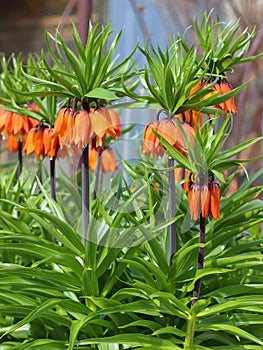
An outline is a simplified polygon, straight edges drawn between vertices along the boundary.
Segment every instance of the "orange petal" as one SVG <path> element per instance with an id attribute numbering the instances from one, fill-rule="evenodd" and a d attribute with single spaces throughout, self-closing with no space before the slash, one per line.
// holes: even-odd
<path id="1" fill-rule="evenodd" d="M 108 110 L 106 108 L 102 107 L 102 108 L 97 109 L 92 112 L 91 113 L 92 128 L 94 132 L 99 138 L 103 138 L 109 130 L 111 125 L 110 124 L 110 118 Z M 116 138 L 116 133 L 111 130 L 110 135 L 114 138 Z"/>
<path id="2" fill-rule="evenodd" d="M 201 188 L 199 185 L 193 184 L 194 185 L 190 186 L 188 193 L 188 203 L 189 205 L 191 218 L 196 221 L 198 218 L 201 212 Z"/>
<path id="3" fill-rule="evenodd" d="M 97 151 L 94 149 L 90 149 L 89 152 L 89 167 L 93 173 L 94 173 L 94 172 L 96 168 L 98 156 L 98 151 Z"/>
<path id="4" fill-rule="evenodd" d="M 209 216 L 210 210 L 210 198 L 211 196 L 210 191 L 207 185 L 203 185 L 201 189 L 201 204 L 202 214 L 203 218 L 207 218 Z"/>
<path id="5" fill-rule="evenodd" d="M 220 217 L 220 188 L 219 184 L 215 183 L 212 183 L 211 186 L 211 195 L 210 214 L 210 218 L 219 219 Z"/>
<path id="6" fill-rule="evenodd" d="M 113 129 L 115 134 L 118 136 L 120 136 L 122 135 L 121 124 L 121 120 L 118 114 L 113 109 L 109 109 L 108 111 L 110 118 L 110 129 Z"/>
<path id="7" fill-rule="evenodd" d="M 91 121 L 90 116 L 88 112 L 84 110 L 81 110 L 77 112 L 76 113 L 74 125 L 75 129 L 75 134 L 74 143 L 80 147 L 86 147 L 91 140 L 93 135 L 93 133 Z"/>
<path id="8" fill-rule="evenodd" d="M 29 132 L 27 136 L 25 144 L 23 148 L 23 153 L 24 151 L 27 155 L 31 155 L 35 150 L 35 146 L 36 136 L 37 131 L 36 128 L 32 128 Z"/>
<path id="9" fill-rule="evenodd" d="M 45 154 L 44 152 L 44 148 L 43 135 L 44 131 L 41 127 L 40 129 L 37 129 L 35 139 L 35 155 L 39 157 L 40 156 Z"/>
<path id="10" fill-rule="evenodd" d="M 103 173 L 111 173 L 115 171 L 118 168 L 115 156 L 113 150 L 109 148 L 108 148 L 101 152 L 101 169 Z"/>

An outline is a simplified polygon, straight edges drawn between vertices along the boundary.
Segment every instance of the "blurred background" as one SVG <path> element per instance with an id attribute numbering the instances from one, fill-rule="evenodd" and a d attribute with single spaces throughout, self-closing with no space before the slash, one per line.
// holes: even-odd
<path id="1" fill-rule="evenodd" d="M 123 28 L 124 34 L 118 47 L 119 54 L 126 58 L 138 41 L 142 46 L 147 37 L 155 44 L 159 44 L 162 48 L 166 43 L 169 35 L 183 34 L 187 27 L 191 36 L 191 26 L 196 16 L 212 9 L 220 15 L 221 21 L 226 22 L 240 18 L 241 30 L 257 27 L 258 33 L 251 46 L 249 54 L 254 55 L 263 51 L 263 27 L 262 23 L 263 11 L 263 0 L 127 0 L 13 0 L 0 2 L 1 19 L 0 24 L 0 52 L 4 52 L 7 56 L 12 53 L 23 53 L 34 52 L 39 53 L 45 46 L 43 35 L 45 29 L 52 33 L 58 26 L 64 37 L 68 43 L 72 42 L 72 29 L 71 24 L 72 20 L 77 23 L 83 41 L 85 41 L 89 19 L 93 22 L 99 21 L 106 25 L 111 20 L 114 30 L 118 31 Z M 227 76 L 234 87 L 251 78 L 250 84 L 236 98 L 238 112 L 234 117 L 234 126 L 227 147 L 257 136 L 262 135 L 263 125 L 263 57 L 253 62 L 249 63 L 237 68 Z M 152 118 L 152 114 L 146 111 L 127 110 L 123 112 L 121 116 L 124 123 L 144 121 L 142 125 Z M 255 147 L 250 148 L 241 158 L 246 158 L 262 154 L 262 144 L 257 143 Z M 250 174 L 255 172 L 262 167 L 262 160 L 257 160 L 247 166 L 247 170 Z M 138 65 L 143 64 L 142 57 L 138 56 Z M 243 175 L 237 182 L 233 182 L 233 186 L 237 186 Z"/>

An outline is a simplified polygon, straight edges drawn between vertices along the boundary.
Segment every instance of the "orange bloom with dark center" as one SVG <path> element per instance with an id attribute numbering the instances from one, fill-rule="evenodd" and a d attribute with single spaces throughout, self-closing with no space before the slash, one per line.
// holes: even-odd
<path id="1" fill-rule="evenodd" d="M 157 121 L 152 121 L 147 124 L 145 129 L 144 132 L 144 137 L 142 147 L 142 152 L 148 154 L 153 157 L 155 158 L 159 156 L 163 156 L 164 152 L 161 147 L 160 142 L 160 141 L 157 136 L 153 133 L 153 131 L 157 132 L 157 130 L 159 122 Z"/>
<path id="2" fill-rule="evenodd" d="M 115 171 L 118 168 L 115 156 L 113 150 L 110 148 L 106 148 L 102 151 L 101 152 L 100 159 L 98 159 L 98 154 L 99 152 L 92 148 L 89 152 L 89 166 L 92 172 L 94 173 L 96 169 L 98 161 L 100 162 L 100 170 L 104 173 L 111 173 Z"/>

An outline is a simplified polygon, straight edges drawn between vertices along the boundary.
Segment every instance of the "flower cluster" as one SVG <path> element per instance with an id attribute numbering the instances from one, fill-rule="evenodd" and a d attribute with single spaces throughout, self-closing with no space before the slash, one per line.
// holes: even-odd
<path id="1" fill-rule="evenodd" d="M 206 182 L 201 180 L 198 176 L 191 174 L 190 177 L 190 181 L 188 185 L 188 202 L 190 210 L 190 215 L 193 220 L 197 220 L 201 214 L 203 218 L 207 218 L 208 216 L 212 219 L 220 219 L 220 187 L 218 183 L 214 182 L 213 177 Z"/>
<path id="2" fill-rule="evenodd" d="M 161 141 L 162 138 L 188 159 L 189 153 L 189 147 L 194 146 L 197 126 L 199 127 L 200 132 L 202 132 L 203 114 L 195 110 L 187 110 L 183 112 L 160 120 L 155 120 L 150 122 L 146 125 L 142 147 L 142 152 L 148 154 L 154 158 L 164 155 L 165 149 Z M 200 182 L 199 178 L 200 174 L 193 175 L 185 168 L 184 175 L 181 167 L 181 179 L 177 173 L 176 177 L 179 181 L 183 178 L 185 179 L 183 188 L 188 197 L 188 202 L 190 210 L 190 215 L 193 220 L 197 220 L 201 214 L 203 218 L 220 219 L 220 185 L 213 180 L 206 182 Z M 226 77 L 214 80 L 202 78 L 190 91 L 189 97 L 194 97 L 196 93 L 201 90 L 207 89 L 208 91 L 204 96 L 200 98 L 200 102 L 214 95 L 220 97 L 232 91 L 232 86 L 229 82 Z M 234 97 L 229 98 L 212 106 L 227 113 L 236 113 L 237 109 L 234 101 Z"/>
<path id="3" fill-rule="evenodd" d="M 102 173 L 113 173 L 118 168 L 115 156 L 113 150 L 109 147 L 107 147 L 103 150 L 97 151 L 95 148 L 91 149 L 89 153 L 89 166 L 92 172 L 94 173 L 96 169 L 98 164 L 99 164 L 99 168 Z"/>
<path id="4" fill-rule="evenodd" d="M 157 135 L 165 140 L 174 147 L 181 153 L 185 155 L 187 154 L 187 139 L 192 145 L 194 141 L 195 129 L 190 123 L 180 121 L 183 117 L 182 115 L 178 116 L 176 116 L 165 118 L 160 121 L 152 121 L 147 124 L 144 133 L 144 138 L 142 148 L 142 152 L 150 155 L 154 157 L 163 156 L 164 152 L 164 149 L 161 145 L 160 139 Z"/>
<path id="5" fill-rule="evenodd" d="M 37 120 L 29 117 L 0 108 L 0 130 L 2 135 L 4 139 L 7 138 L 7 147 L 11 152 L 15 152 L 18 150 L 19 140 L 24 144 L 28 133 L 38 122 Z M 33 104 L 29 104 L 27 107 L 28 110 L 40 110 L 37 106 Z"/>
<path id="6" fill-rule="evenodd" d="M 104 107 L 96 108 L 89 108 L 88 111 L 84 109 L 79 110 L 69 107 L 63 107 L 59 112 L 55 121 L 54 126 L 53 137 L 58 137 L 60 146 L 65 145 L 69 147 L 76 146 L 80 148 L 85 148 L 90 143 L 92 143 L 92 148 L 96 150 L 103 149 L 106 135 L 110 136 L 114 139 L 122 134 L 120 117 L 118 115 L 114 110 Z"/>

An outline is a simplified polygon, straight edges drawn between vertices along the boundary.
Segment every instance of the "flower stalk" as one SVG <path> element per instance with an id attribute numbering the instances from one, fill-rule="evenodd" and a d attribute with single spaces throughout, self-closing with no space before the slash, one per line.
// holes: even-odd
<path id="1" fill-rule="evenodd" d="M 98 155 L 97 162 L 95 170 L 95 175 L 94 173 L 95 179 L 94 187 L 93 189 L 92 196 L 92 200 L 95 200 L 97 197 L 97 193 L 99 184 L 100 172 L 101 163 L 101 159 L 102 149 L 98 150 Z"/>
<path id="2" fill-rule="evenodd" d="M 173 166 L 174 168 L 174 159 L 170 157 L 168 159 L 168 167 L 170 168 L 168 176 L 169 180 L 169 215 L 170 219 L 173 219 L 176 215 L 176 201 L 175 176 Z M 170 243 L 170 265 L 172 265 L 172 259 L 176 251 L 176 223 L 174 222 L 170 225 L 169 229 Z"/>
<path id="3" fill-rule="evenodd" d="M 89 194 L 89 145 L 88 145 L 84 148 L 83 149 L 81 158 L 82 182 L 82 234 L 84 247 L 86 245 L 88 228 L 90 219 L 89 216 L 89 209 L 90 205 Z"/>
<path id="4" fill-rule="evenodd" d="M 55 172 L 55 158 L 50 158 L 50 190 L 51 196 L 56 202 L 56 189 Z"/>
<path id="5" fill-rule="evenodd" d="M 199 242 L 203 245 L 199 247 L 198 257 L 197 270 L 199 270 L 203 269 L 204 263 L 204 257 L 205 253 L 204 246 L 206 238 L 206 233 L 205 228 L 206 224 L 206 220 L 201 214 L 200 217 L 200 233 Z M 201 283 L 202 279 L 200 277 L 195 283 L 193 294 L 192 306 L 196 303 L 199 298 L 200 294 Z"/>
<path id="6" fill-rule="evenodd" d="M 19 140 L 18 143 L 18 166 L 16 174 L 16 180 L 18 180 L 21 174 L 23 166 L 23 162 L 22 149 L 23 148 L 22 145 L 22 140 Z"/>

